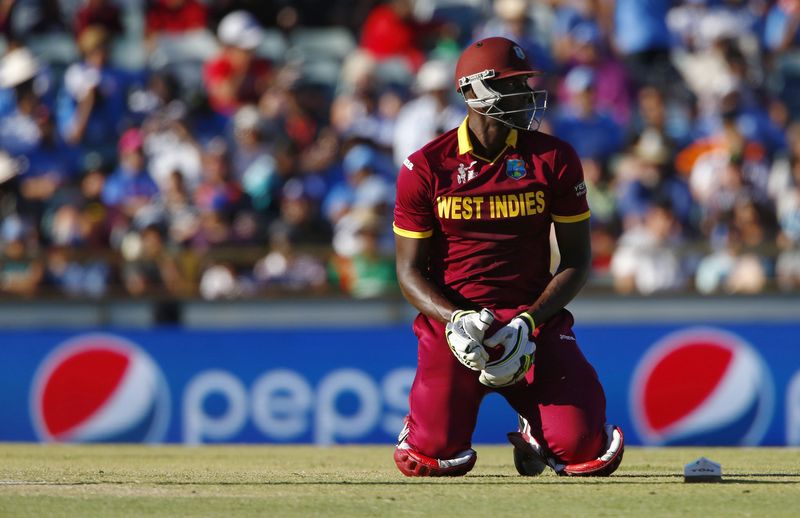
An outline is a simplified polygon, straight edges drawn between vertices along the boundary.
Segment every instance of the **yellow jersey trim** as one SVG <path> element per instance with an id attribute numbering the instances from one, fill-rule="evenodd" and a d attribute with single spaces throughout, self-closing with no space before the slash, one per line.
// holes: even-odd
<path id="1" fill-rule="evenodd" d="M 510 147 L 516 147 L 518 138 L 518 130 L 513 128 L 509 131 L 505 141 L 506 145 L 494 159 L 490 160 L 474 153 L 468 130 L 468 115 L 459 127 L 457 132 L 458 142 L 459 154 L 465 154 L 469 153 L 482 160 L 488 162 L 493 163 Z"/>
<path id="2" fill-rule="evenodd" d="M 433 234 L 433 230 L 421 231 L 411 231 L 400 228 L 394 223 L 392 224 L 394 233 L 402 237 L 412 238 L 417 239 L 430 238 Z"/>
<path id="3" fill-rule="evenodd" d="M 468 117 L 465 117 L 458 129 L 457 134 L 458 138 L 458 142 L 459 154 L 465 154 L 471 152 L 473 148 L 469 137 L 468 130 Z"/>
<path id="4" fill-rule="evenodd" d="M 554 222 L 561 223 L 574 223 L 582 221 L 590 218 L 590 211 L 587 211 L 581 214 L 570 216 L 560 216 L 553 214 L 551 216 Z"/>

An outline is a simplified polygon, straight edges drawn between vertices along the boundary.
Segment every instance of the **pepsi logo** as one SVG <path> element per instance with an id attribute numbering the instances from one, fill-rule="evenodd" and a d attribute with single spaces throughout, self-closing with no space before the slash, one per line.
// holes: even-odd
<path id="1" fill-rule="evenodd" d="M 76 337 L 59 345 L 41 363 L 33 379 L 30 402 L 34 428 L 39 438 L 46 441 L 71 442 L 158 442 L 164 438 L 169 422 L 170 398 L 163 374 L 149 355 L 129 340 L 109 334 L 90 334 Z"/>
<path id="2" fill-rule="evenodd" d="M 708 328 L 694 328 L 670 334 L 652 346 L 636 367 L 630 390 L 631 415 L 637 431 L 645 444 L 658 445 L 756 445 L 761 441 L 769 425 L 774 409 L 774 387 L 770 371 L 754 348 L 738 336 L 724 331 Z"/>

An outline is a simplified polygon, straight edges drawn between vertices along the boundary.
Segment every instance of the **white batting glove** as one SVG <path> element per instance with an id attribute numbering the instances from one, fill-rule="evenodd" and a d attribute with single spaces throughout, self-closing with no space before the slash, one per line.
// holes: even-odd
<path id="1" fill-rule="evenodd" d="M 471 370 L 480 371 L 486 366 L 489 356 L 482 344 L 485 332 L 494 321 L 494 316 L 490 310 L 483 308 L 480 313 L 472 310 L 456 310 L 451 317 L 451 322 L 446 325 L 445 333 L 448 344 L 455 357 L 464 365 Z"/>
<path id="2" fill-rule="evenodd" d="M 532 317 L 526 313 L 522 313 L 513 319 L 506 325 L 485 341 L 487 347 L 503 346 L 503 353 L 500 358 L 488 364 L 481 372 L 479 379 L 482 384 L 492 387 L 503 387 L 511 385 L 521 380 L 529 369 L 533 362 L 536 347 L 531 338 L 535 325 Z"/>

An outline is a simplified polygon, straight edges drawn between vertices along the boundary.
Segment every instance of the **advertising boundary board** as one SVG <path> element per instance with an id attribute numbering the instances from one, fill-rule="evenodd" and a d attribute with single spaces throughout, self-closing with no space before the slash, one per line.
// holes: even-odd
<path id="1" fill-rule="evenodd" d="M 392 443 L 401 426 L 416 360 L 416 340 L 407 324 L 359 328 L 252 330 L 186 330 L 178 328 L 92 330 L 0 331 L 0 441 L 161 442 L 194 444 L 209 443 L 310 443 L 315 444 Z M 576 325 L 579 345 L 596 369 L 606 391 L 608 421 L 624 427 L 627 444 L 800 445 L 800 322 L 694 324 L 690 322 Z M 515 416 L 499 395 L 489 395 L 482 406 L 473 440 L 477 443 L 501 443 L 516 424 Z"/>

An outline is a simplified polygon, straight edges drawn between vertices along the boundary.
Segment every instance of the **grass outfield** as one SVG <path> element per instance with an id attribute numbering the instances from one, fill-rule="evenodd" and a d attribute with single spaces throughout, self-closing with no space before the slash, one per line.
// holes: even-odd
<path id="1" fill-rule="evenodd" d="M 566 516 L 592 517 L 659 516 L 800 516 L 800 450 L 776 448 L 627 449 L 621 469 L 611 478 L 579 479 L 557 477 L 551 473 L 535 478 L 518 477 L 513 467 L 510 446 L 478 446 L 479 460 L 474 470 L 466 477 L 451 479 L 407 479 L 397 471 L 391 458 L 392 446 L 349 447 L 219 446 L 198 447 L 119 445 L 88 446 L 0 444 L 0 517 L 183 516 L 347 516 L 473 516 L 492 517 L 515 516 L 547 517 Z M 724 483 L 684 484 L 682 465 L 703 455 L 722 463 Z"/>

